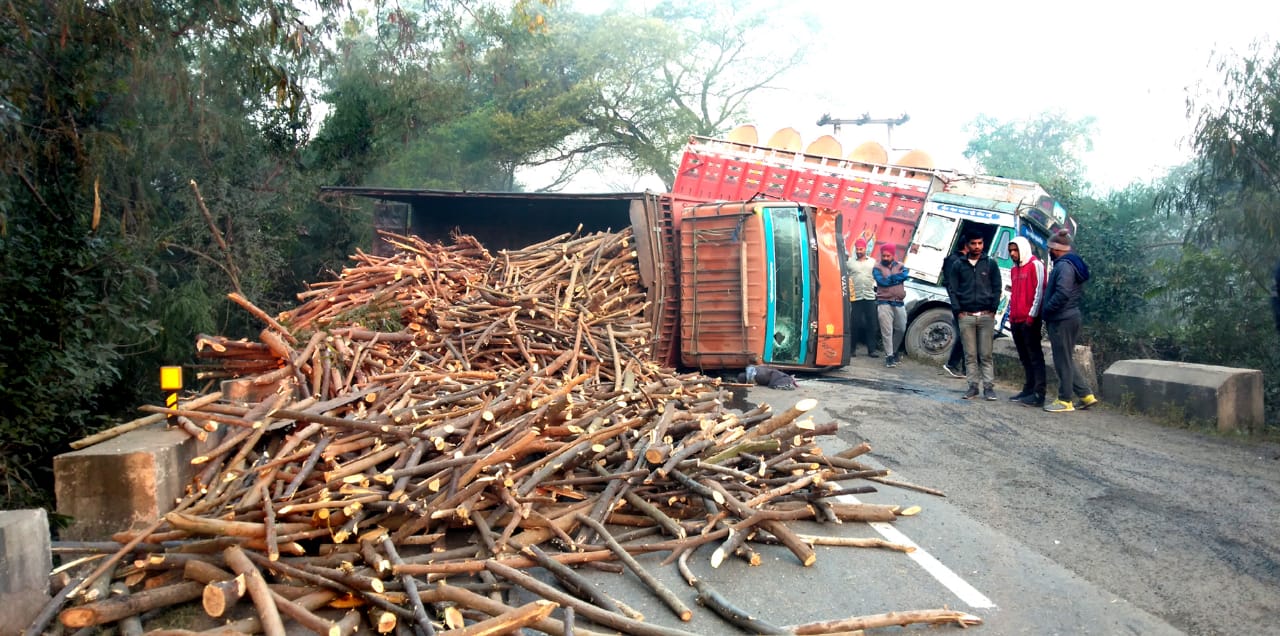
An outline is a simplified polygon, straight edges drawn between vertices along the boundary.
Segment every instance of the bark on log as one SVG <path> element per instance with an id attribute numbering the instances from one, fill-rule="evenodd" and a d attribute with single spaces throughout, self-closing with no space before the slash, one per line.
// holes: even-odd
<path id="1" fill-rule="evenodd" d="M 649 624 L 606 611 L 577 599 L 531 577 L 516 569 L 505 566 L 500 563 L 491 560 L 484 562 L 484 566 L 495 574 L 512 582 L 544 598 L 568 607 L 573 607 L 575 612 L 601 625 L 639 636 L 697 636 L 689 632 Z"/>
<path id="2" fill-rule="evenodd" d="M 465 627 L 441 632 L 441 636 L 496 636 L 512 633 L 547 617 L 558 605 L 550 601 L 544 600 L 536 600 L 522 606 Z"/>
<path id="3" fill-rule="evenodd" d="M 269 636 L 285 636 L 285 630 L 273 597 L 261 573 L 238 546 L 231 546 L 226 549 L 223 554 L 229 566 L 239 575 L 244 576 L 245 584 L 257 610 L 262 626 L 263 632 Z"/>
<path id="4" fill-rule="evenodd" d="M 592 527 L 624 564 L 629 567 L 638 578 L 683 621 L 687 622 L 692 619 L 692 611 L 670 590 L 655 577 L 641 566 L 612 536 L 604 526 L 593 519 L 579 513 L 577 517 L 580 522 Z"/>
<path id="5" fill-rule="evenodd" d="M 190 601 L 199 597 L 203 589 L 201 584 L 194 582 L 186 582 L 145 591 L 130 595 L 106 599 L 66 609 L 61 612 L 59 619 L 65 627 L 76 629 L 110 623 L 151 610 Z"/>
<path id="6" fill-rule="evenodd" d="M 962 612 L 943 609 L 929 609 L 892 612 L 881 614 L 854 617 L 832 621 L 826 621 L 790 626 L 789 629 L 798 636 L 818 634 L 827 634 L 833 632 L 872 629 L 881 627 L 902 626 L 924 623 L 938 625 L 953 623 L 960 627 L 979 625 L 983 622 L 981 618 Z"/>

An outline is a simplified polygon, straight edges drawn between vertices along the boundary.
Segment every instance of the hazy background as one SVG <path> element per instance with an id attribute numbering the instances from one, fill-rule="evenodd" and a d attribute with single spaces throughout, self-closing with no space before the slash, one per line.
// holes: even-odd
<path id="1" fill-rule="evenodd" d="M 1188 91 L 1214 90 L 1221 76 L 1210 66 L 1213 52 L 1244 51 L 1252 40 L 1268 37 L 1280 20 L 1280 5 L 1232 0 L 1211 3 L 1102 1 L 1090 0 L 1065 4 L 993 0 L 978 2 L 838 3 L 801 0 L 791 3 L 794 13 L 778 18 L 777 38 L 794 37 L 797 47 L 810 47 L 807 60 L 782 78 L 779 90 L 763 91 L 751 101 L 751 119 L 763 138 L 786 125 L 800 130 L 806 143 L 832 129 L 815 125 L 824 112 L 835 118 L 854 119 L 865 113 L 878 120 L 909 114 L 910 122 L 894 128 L 892 142 L 896 149 L 927 149 L 942 168 L 973 169 L 961 153 L 970 137 L 964 129 L 980 113 L 1003 121 L 1030 118 L 1046 111 L 1063 111 L 1069 118 L 1096 117 L 1093 151 L 1084 154 L 1089 182 L 1102 191 L 1159 176 L 1191 157 L 1184 141 L 1194 128 L 1185 111 Z M 885 125 L 844 126 L 838 136 L 847 150 L 867 139 L 887 144 Z M 586 0 L 571 5 L 585 11 L 605 9 L 615 3 Z M 659 181 L 643 179 L 637 185 L 662 190 Z M 629 2 L 625 6 L 642 9 L 654 2 Z M 815 30 L 816 36 L 803 35 L 805 25 Z"/>

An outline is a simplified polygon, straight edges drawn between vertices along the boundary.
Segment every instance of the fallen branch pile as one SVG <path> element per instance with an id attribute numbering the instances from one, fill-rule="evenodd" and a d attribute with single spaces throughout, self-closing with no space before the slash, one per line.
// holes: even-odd
<path id="1" fill-rule="evenodd" d="M 123 630 L 155 608 L 200 599 L 209 616 L 224 617 L 238 604 L 253 604 L 255 616 L 230 623 L 224 630 L 281 634 L 286 620 L 324 634 L 350 633 L 361 624 L 380 633 L 499 634 L 526 627 L 553 634 L 573 633 L 575 618 L 634 635 L 686 633 L 648 623 L 583 578 L 575 567 L 628 568 L 683 621 L 693 616 L 681 591 L 667 589 L 631 556 L 664 551 L 697 590 L 697 600 L 740 628 L 761 633 L 821 633 L 912 622 L 975 624 L 977 617 L 941 610 L 784 627 L 761 621 L 691 575 L 684 561 L 703 544 L 712 546 L 712 566 L 732 557 L 760 563 L 754 543 L 780 542 L 803 567 L 814 563 L 817 538 L 797 535 L 787 521 L 889 521 L 915 510 L 834 501 L 842 493 L 870 491 L 849 482 L 884 475 L 852 459 L 863 447 L 841 456 L 823 456 L 813 439 L 836 431 L 836 423 L 812 421 L 813 399 L 776 413 L 766 405 L 742 414 L 725 408 L 727 392 L 712 378 L 662 369 L 649 360 L 650 332 L 628 232 L 562 237 L 493 258 L 469 236 L 447 246 L 392 235 L 401 253 L 385 259 L 360 254 L 338 279 L 312 286 L 296 309 L 273 319 L 236 294 L 231 297 L 267 325 L 256 342 L 201 335 L 197 343 L 204 379 L 232 379 L 236 400 L 211 392 L 179 405 L 177 421 L 193 436 L 220 435 L 215 447 L 195 459 L 200 474 L 176 509 L 150 528 L 117 536 L 93 565 L 93 571 L 71 583 L 59 620 L 70 629 L 118 622 Z M 516 607 L 502 602 L 502 592 L 517 587 L 544 599 Z M 523 572 L 537 566 L 551 573 L 564 589 L 548 585 Z M 911 550 L 870 539 L 844 544 Z M 332 619 L 325 607 L 351 608 L 345 618 Z"/>

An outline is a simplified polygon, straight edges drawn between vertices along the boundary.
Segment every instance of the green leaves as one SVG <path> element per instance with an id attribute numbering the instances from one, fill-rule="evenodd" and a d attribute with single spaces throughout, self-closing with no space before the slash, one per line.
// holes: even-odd
<path id="1" fill-rule="evenodd" d="M 1280 254 L 1280 167 L 1280 46 L 1258 41 L 1242 55 L 1218 55 L 1216 62 L 1223 82 L 1216 91 L 1188 98 L 1188 115 L 1196 121 L 1192 142 L 1197 158 L 1190 169 L 1186 185 L 1166 202 L 1166 208 L 1189 219 L 1187 240 L 1199 246 L 1226 245 L 1243 260 L 1252 263 L 1252 276 L 1260 282 Z"/>
<path id="2" fill-rule="evenodd" d="M 973 160 L 984 173 L 1038 182 L 1061 200 L 1069 201 L 1078 194 L 1082 194 L 1086 182 L 1081 155 L 1093 149 L 1091 137 L 1094 132 L 1094 120 L 1091 116 L 1072 121 L 1060 112 L 1046 112 L 1037 117 L 1019 121 L 1003 122 L 982 114 L 967 127 L 973 135 L 964 152 L 964 156 Z"/>

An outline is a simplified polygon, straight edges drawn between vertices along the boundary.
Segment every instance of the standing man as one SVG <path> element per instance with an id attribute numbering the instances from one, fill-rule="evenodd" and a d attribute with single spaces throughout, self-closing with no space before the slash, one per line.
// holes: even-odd
<path id="1" fill-rule="evenodd" d="M 1271 298 L 1272 309 L 1276 327 L 1278 333 L 1280 333 L 1280 261 L 1278 261 L 1275 268 L 1273 275 L 1274 280 L 1273 285 L 1273 290 Z"/>
<path id="2" fill-rule="evenodd" d="M 1046 280 L 1046 272 L 1043 264 L 1034 254 L 1028 240 L 1020 236 L 1013 239 L 1008 248 L 1011 260 L 1016 264 L 1011 271 L 1011 293 L 1009 309 L 1012 336 L 1024 373 L 1024 383 L 1021 391 L 1009 400 L 1042 408 L 1045 402 L 1046 369 L 1041 342 L 1042 322 L 1040 315 Z"/>
<path id="3" fill-rule="evenodd" d="M 1072 251 L 1072 237 L 1067 230 L 1063 229 L 1056 232 L 1049 242 L 1050 255 L 1054 262 L 1048 281 L 1042 316 L 1048 332 L 1055 370 L 1059 379 L 1058 399 L 1043 408 L 1049 412 L 1074 412 L 1073 394 L 1080 397 L 1082 409 L 1091 407 L 1099 401 L 1085 383 L 1075 364 L 1073 353 L 1080 330 L 1082 318 L 1079 306 L 1084 294 L 1084 285 L 1090 276 L 1088 267 L 1082 259 Z"/>
<path id="4" fill-rule="evenodd" d="M 875 335 L 878 330 L 876 312 L 876 293 L 874 273 L 875 261 L 867 255 L 867 240 L 859 237 L 855 242 L 855 257 L 848 260 L 848 270 L 852 287 L 851 292 L 851 332 L 850 357 L 855 357 L 857 344 L 865 344 L 868 357 L 877 358 L 875 351 Z"/>
<path id="5" fill-rule="evenodd" d="M 953 316 L 953 326 L 955 330 L 956 336 L 950 351 L 948 360 L 942 367 L 944 372 L 953 378 L 966 378 L 964 359 L 964 348 L 959 329 L 959 315 L 953 304 L 952 310 Z M 942 274 L 942 284 L 948 293 L 949 297 L 955 297 L 951 285 L 951 279 L 947 277 L 947 273 L 955 263 L 965 258 L 966 246 L 961 243 L 958 250 L 946 257 L 943 263 Z"/>
<path id="6" fill-rule="evenodd" d="M 904 302 L 905 296 L 905 288 L 903 284 L 909 276 L 909 271 L 895 259 L 896 249 L 892 244 L 886 244 L 880 248 L 880 260 L 873 269 L 873 275 L 876 285 L 876 302 L 881 335 L 884 348 L 886 367 L 896 367 L 899 363 L 897 351 L 905 335 L 906 317 Z"/>
<path id="7" fill-rule="evenodd" d="M 998 265 L 984 253 L 985 241 L 982 235 L 970 232 L 965 237 L 966 254 L 964 258 L 954 262 L 948 274 L 953 310 L 958 311 L 960 331 L 966 359 L 966 375 L 969 387 L 963 399 L 973 399 L 979 396 L 979 382 L 982 386 L 982 395 L 987 400 L 997 400 L 994 390 L 994 370 L 992 353 L 996 313 L 1003 288 L 1002 278 Z"/>

